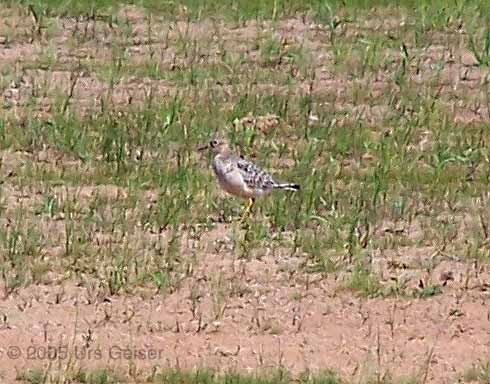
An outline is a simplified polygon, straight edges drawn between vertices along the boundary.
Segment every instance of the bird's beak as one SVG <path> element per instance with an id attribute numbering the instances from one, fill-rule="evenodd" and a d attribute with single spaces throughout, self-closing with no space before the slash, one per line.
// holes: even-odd
<path id="1" fill-rule="evenodd" d="M 206 145 L 201 145 L 197 147 L 198 152 L 199 151 L 203 151 L 209 148 L 209 144 L 204 144 Z"/>

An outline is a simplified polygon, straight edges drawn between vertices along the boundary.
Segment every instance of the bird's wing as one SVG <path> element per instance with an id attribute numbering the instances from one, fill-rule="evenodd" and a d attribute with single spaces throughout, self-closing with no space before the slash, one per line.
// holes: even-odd
<path id="1" fill-rule="evenodd" d="M 253 163 L 244 159 L 236 157 L 235 161 L 237 168 L 243 180 L 248 188 L 255 189 L 272 189 L 276 183 L 272 176 L 270 174 L 263 170 Z"/>

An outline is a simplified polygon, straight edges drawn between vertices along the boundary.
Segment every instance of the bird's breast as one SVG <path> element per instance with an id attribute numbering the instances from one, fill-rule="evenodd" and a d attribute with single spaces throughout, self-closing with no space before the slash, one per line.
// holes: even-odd
<path id="1" fill-rule="evenodd" d="M 254 196 L 254 191 L 250 190 L 247 186 L 242 177 L 238 169 L 230 162 L 226 161 L 226 159 L 222 159 L 219 155 L 214 158 L 212 165 L 214 172 L 222 189 L 231 194 L 242 197 L 247 198 Z"/>

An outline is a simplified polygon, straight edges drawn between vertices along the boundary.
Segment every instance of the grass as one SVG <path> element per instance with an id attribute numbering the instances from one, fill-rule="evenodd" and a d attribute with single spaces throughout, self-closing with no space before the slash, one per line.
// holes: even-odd
<path id="1" fill-rule="evenodd" d="M 44 382 L 45 380 L 45 375 L 43 371 L 41 370 L 28 370 L 26 371 L 21 373 L 17 375 L 16 380 L 31 384 L 40 384 Z"/>
<path id="2" fill-rule="evenodd" d="M 165 370 L 155 369 L 150 375 L 136 379 L 146 383 L 164 384 L 288 384 L 292 383 L 309 384 L 336 384 L 349 383 L 332 370 L 325 369 L 316 374 L 304 373 L 293 378 L 288 371 L 282 370 L 261 374 L 242 374 L 231 372 L 223 374 L 219 374 L 211 370 L 202 369 L 193 371 L 165 369 Z M 80 370 L 65 375 L 66 379 L 78 384 L 113 384 L 130 382 L 128 378 L 123 377 L 108 369 L 99 369 L 95 370 Z M 60 378 L 47 375 L 42 371 L 27 371 L 18 375 L 16 379 L 22 382 L 31 384 L 44 383 L 53 383 Z M 401 383 L 406 384 L 415 384 L 421 382 L 417 376 L 407 376 L 395 378 L 390 375 L 386 375 L 381 378 L 370 377 L 364 382 L 381 382 L 387 384 Z M 463 380 L 470 382 L 472 381 L 485 382 L 486 377 L 484 372 L 475 367 L 466 371 L 463 376 Z"/>
<path id="3" fill-rule="evenodd" d="M 446 24 L 451 21 L 449 17 L 453 12 L 458 16 L 465 13 L 468 8 L 473 8 L 483 11 L 488 4 L 487 1 L 475 1 L 459 2 L 448 4 L 441 0 L 434 2 L 429 1 L 399 0 L 395 1 L 379 0 L 358 0 L 346 2 L 336 0 L 326 3 L 319 0 L 312 0 L 305 2 L 297 0 L 269 0 L 263 1 L 255 0 L 251 1 L 239 0 L 221 0 L 204 4 L 195 0 L 186 0 L 178 3 L 149 0 L 141 0 L 134 2 L 129 2 L 145 8 L 150 12 L 160 13 L 167 15 L 178 14 L 182 17 L 201 18 L 218 16 L 237 21 L 256 18 L 276 19 L 289 16 L 303 12 L 309 12 L 323 20 L 328 20 L 331 26 L 336 26 L 335 13 L 345 9 L 351 10 L 354 14 L 361 10 L 377 7 L 389 7 L 415 10 L 420 14 L 422 27 L 427 28 Z M 78 2 L 67 0 L 8 0 L 8 3 L 30 5 L 42 15 L 93 14 L 101 11 L 110 12 L 117 8 L 111 0 L 86 0 Z"/>
<path id="4" fill-rule="evenodd" d="M 109 104 L 88 119 L 64 107 L 66 100 L 55 96 L 52 117 L 47 120 L 28 119 L 20 125 L 6 115 L 2 121 L 3 149 L 37 151 L 48 147 L 65 158 L 60 164 L 29 162 L 17 172 L 12 184 L 22 188 L 34 183 L 46 189 L 62 184 L 76 186 L 106 184 L 108 179 L 113 184 L 130 192 L 132 199 L 118 199 L 116 219 L 105 224 L 94 221 L 109 202 L 94 200 L 91 209 L 64 213 L 79 222 L 65 225 L 67 229 L 88 234 L 99 226 L 102 231 L 127 233 L 129 226 L 117 218 L 131 210 L 132 221 L 144 228 L 167 230 L 207 223 L 210 215 L 221 207 L 228 217 L 233 216 L 232 201 L 216 200 L 211 177 L 194 152 L 195 146 L 212 135 L 213 131 L 226 129 L 233 143 L 240 145 L 245 156 L 257 156 L 257 161 L 268 168 L 275 168 L 282 158 L 295 160 L 290 172 L 282 172 L 284 178 L 302 180 L 304 192 L 293 196 L 282 196 L 264 202 L 258 207 L 276 235 L 285 230 L 303 230 L 301 247 L 317 262 L 316 270 L 335 271 L 335 262 L 323 257 L 322 246 L 341 250 L 346 242 L 350 248 L 359 246 L 377 249 L 380 239 L 372 238 L 371 232 L 384 219 L 411 221 L 417 214 L 412 204 L 417 200 L 433 200 L 432 209 L 441 213 L 445 210 L 436 202 L 457 199 L 462 187 L 469 198 L 479 196 L 486 188 L 485 167 L 470 184 L 466 179 L 470 168 L 482 161 L 486 135 L 479 125 L 463 130 L 451 122 L 450 110 L 425 84 L 418 86 L 427 96 L 419 98 L 396 79 L 387 88 L 403 87 L 393 94 L 399 99 L 394 105 L 389 92 L 372 99 L 368 94 L 344 92 L 339 110 L 330 108 L 329 98 L 296 91 L 287 81 L 271 95 L 258 90 L 288 68 L 293 68 L 304 63 L 309 73 L 316 64 L 310 61 L 314 54 L 303 47 L 295 51 L 294 60 L 284 64 L 280 58 L 284 55 L 282 42 L 265 34 L 259 44 L 259 66 L 254 68 L 247 60 L 235 61 L 229 69 L 234 79 L 230 94 L 226 96 L 209 84 L 210 73 L 216 73 L 212 67 L 205 70 L 192 64 L 181 69 L 191 76 L 165 76 L 173 85 L 183 87 L 157 105 L 151 92 L 137 105 L 122 110 Z M 381 128 L 352 113 L 356 105 L 369 100 L 372 105 L 388 104 L 390 118 L 379 123 L 397 127 L 388 135 L 380 136 Z M 378 56 L 390 46 L 362 41 L 360 48 L 366 54 L 355 73 L 369 85 L 371 74 L 381 71 Z M 281 121 L 279 129 L 263 137 L 249 128 L 237 128 L 232 122 L 249 114 L 254 116 L 275 113 Z M 241 243 L 244 250 L 264 246 L 272 234 L 267 228 L 257 224 L 249 230 Z M 139 71 L 117 69 L 120 83 L 125 76 L 160 78 L 145 63 L 129 65 Z M 80 246 L 67 237 L 66 255 L 90 252 L 90 244 L 82 235 Z M 422 131 L 430 123 L 430 135 L 434 144 L 430 151 L 417 151 Z M 139 201 L 146 190 L 158 191 L 159 198 L 149 211 Z M 357 42 L 346 40 L 341 44 L 350 48 L 335 60 L 339 64 L 348 57 L 354 57 Z M 158 269 L 147 271 L 159 287 L 166 285 L 167 274 Z M 311 234 L 321 228 L 328 228 L 329 237 L 320 240 Z M 46 196 L 49 216 L 53 217 L 53 194 Z M 123 257 L 124 271 L 135 256 L 128 248 L 129 259 Z M 282 149 L 275 165 L 271 161 L 280 145 Z M 120 277 L 111 280 L 126 284 L 133 279 Z M 405 110 L 415 111 L 414 117 L 407 120 Z M 316 114 L 318 122 L 311 125 L 308 117 Z M 403 211 L 395 208 L 398 201 L 405 201 Z M 479 132 L 481 139 L 476 142 L 472 132 Z M 96 76 L 101 66 L 90 66 Z M 201 42 L 195 41 L 195 50 L 199 53 Z M 78 166 L 64 167 L 65 160 Z M 119 65 L 109 61 L 103 65 L 112 67 Z M 46 64 L 49 68 L 56 62 L 54 58 Z M 222 116 L 220 125 L 213 117 Z M 356 235 L 363 227 L 367 233 Z M 295 78 L 297 84 L 308 81 Z M 347 112 L 351 117 L 340 121 Z M 136 275 L 134 281 L 146 280 Z M 126 52 L 124 61 L 131 62 Z"/>
<path id="5" fill-rule="evenodd" d="M 463 373 L 462 378 L 463 382 L 467 382 L 488 383 L 490 380 L 490 367 L 489 362 L 481 361 L 469 368 Z"/>
<path id="6" fill-rule="evenodd" d="M 110 384 L 123 383 L 128 381 L 109 370 L 105 369 L 98 369 L 100 370 L 88 371 L 84 371 L 82 370 L 73 375 L 71 379 L 75 382 L 82 384 Z"/>
<path id="7" fill-rule="evenodd" d="M 15 21 L 0 26 L 0 36 L 5 38 L 6 63 L 0 64 L 3 104 L 0 113 L 1 184 L 0 276 L 3 297 L 13 297 L 26 286 L 77 281 L 78 286 L 99 290 L 97 297 L 133 295 L 143 290 L 166 297 L 182 291 L 191 281 L 193 313 L 197 318 L 203 272 L 208 278 L 204 283 L 210 295 L 213 322 L 223 320 L 234 301 L 257 294 L 243 275 L 259 261 L 270 266 L 254 273 L 274 287 L 287 287 L 289 279 L 305 276 L 336 282 L 345 294 L 380 300 L 387 296 L 424 300 L 446 292 L 433 275 L 441 261 L 455 261 L 469 265 L 488 262 L 488 142 L 488 92 L 489 38 L 486 2 L 396 1 L 270 1 L 162 2 L 143 0 L 125 12 L 108 1 L 6 1 L 0 6 L 1 17 Z M 209 168 L 210 157 L 194 149 L 217 132 L 227 137 L 238 154 L 250 158 L 286 180 L 302 183 L 301 193 L 275 195 L 258 202 L 255 213 L 243 226 L 236 222 L 242 202 L 221 196 Z M 167 373 L 154 377 L 155 382 L 235 382 L 253 379 L 202 373 L 203 377 Z M 231 260 L 232 283 L 227 284 L 228 274 L 210 264 L 205 256 Z M 412 291 L 401 269 L 408 269 L 428 283 Z M 111 382 L 110 376 L 78 376 L 79 382 Z M 21 376 L 23 381 L 45 380 L 34 371 Z M 271 319 L 269 332 L 280 335 L 282 328 Z M 267 127 L 256 122 L 271 115 L 276 122 Z M 338 382 L 328 374 L 315 382 Z M 422 261 L 412 260 L 412 251 L 423 253 Z M 297 302 L 308 296 L 295 287 Z M 400 269 L 387 262 L 400 257 Z M 17 56 L 12 50 L 21 47 L 27 51 Z M 461 57 L 472 51 L 474 58 Z"/>
<path id="8" fill-rule="evenodd" d="M 77 242 L 67 234 L 66 255 L 76 257 L 91 250 L 90 232 L 129 234 L 132 222 L 144 230 L 189 230 L 195 225 L 209 224 L 209 217 L 222 209 L 228 218 L 237 214 L 237 201 L 218 199 L 213 181 L 204 162 L 198 159 L 194 147 L 212 134 L 212 127 L 195 122 L 197 116 L 206 119 L 221 113 L 230 128 L 237 111 L 222 111 L 216 100 L 212 105 L 188 104 L 183 96 L 178 96 L 156 108 L 126 113 L 122 120 L 107 114 L 86 121 L 74 116 L 55 115 L 53 120 L 46 122 L 31 120 L 21 129 L 6 119 L 5 148 L 34 151 L 49 148 L 76 167 L 53 163 L 27 162 L 10 181 L 17 189 L 34 185 L 44 191 L 36 209 L 19 207 L 19 217 L 13 221 L 23 226 L 24 237 L 7 233 L 4 242 L 9 261 L 18 256 L 35 258 L 50 241 L 32 233 L 38 219 L 53 220 L 58 212 L 63 212 L 67 231 L 80 234 Z M 431 153 L 406 151 L 413 143 L 407 141 L 407 128 L 400 127 L 388 137 L 377 140 L 374 128 L 361 121 L 353 123 L 347 122 L 336 128 L 318 126 L 314 135 L 320 137 L 320 130 L 329 131 L 328 136 L 317 139 L 293 139 L 294 147 L 285 148 L 282 157 L 296 160 L 291 172 L 282 172 L 285 179 L 302 180 L 303 190 L 301 194 L 279 196 L 259 203 L 258 209 L 265 222 L 252 224 L 242 240 L 242 249 L 266 247 L 271 238 L 285 231 L 298 231 L 301 247 L 316 263 L 315 271 L 335 272 L 335 254 L 324 258 L 325 248 L 337 249 L 362 247 L 373 250 L 383 247 L 397 247 L 372 233 L 384 220 L 411 222 L 414 218 L 431 226 L 438 215 L 445 213 L 445 202 L 478 198 L 486 188 L 486 176 L 484 167 L 471 182 L 467 180 L 469 169 L 482 160 L 483 142 L 472 142 L 472 129 L 463 132 L 443 121 L 441 126 L 433 122 L 432 131 L 439 138 Z M 246 156 L 258 155 L 258 162 L 269 168 L 274 168 L 271 157 L 280 141 L 279 132 L 270 134 L 267 140 L 247 130 L 231 131 L 235 142 L 244 144 L 243 151 Z M 62 185 L 82 188 L 106 184 L 107 180 L 125 193 L 108 200 L 95 195 L 82 204 L 75 193 L 64 200 L 51 191 Z M 436 223 L 432 235 L 427 231 L 424 239 L 400 237 L 405 246 L 424 240 L 427 244 L 447 243 L 454 248 L 458 220 L 452 223 Z M 295 98 L 290 96 L 290 126 L 280 127 L 286 136 L 293 135 L 295 117 L 301 110 L 301 105 L 294 106 Z M 415 201 L 431 201 L 432 216 L 426 220 L 416 210 Z M 158 198 L 150 207 L 141 199 L 147 191 L 156 191 Z M 123 264 L 136 261 L 134 251 L 121 244 L 130 259 L 122 259 Z M 161 287 L 162 271 L 149 270 Z M 325 238 L 314 234 L 323 229 L 329 234 Z M 255 136 L 253 145 L 247 144 L 250 132 Z M 258 111 L 251 106 L 251 113 L 264 113 L 261 106 Z M 185 138 L 180 130 L 182 126 L 188 127 Z M 412 140 L 418 140 L 418 135 L 412 134 Z M 110 218 L 105 212 L 110 205 Z M 325 163 L 323 153 L 328 154 Z M 363 160 L 367 154 L 371 160 Z"/>
<path id="9" fill-rule="evenodd" d="M 298 382 L 302 384 L 339 384 L 344 382 L 332 371 L 326 370 L 317 375 L 303 374 L 299 378 L 294 380 L 290 377 L 288 372 L 280 371 L 268 374 L 258 375 L 245 375 L 231 372 L 224 374 L 218 374 L 212 371 L 203 369 L 195 371 L 169 370 L 156 370 L 147 377 L 141 382 L 159 384 L 256 384 L 288 384 L 294 382 Z M 66 379 L 73 383 L 86 384 L 108 384 L 125 383 L 129 380 L 116 374 L 112 371 L 107 369 L 99 369 L 95 370 L 80 370 L 74 373 L 70 373 L 66 375 Z M 31 384 L 48 383 L 56 382 L 57 378 L 53 376 L 46 376 L 44 372 L 35 370 L 21 373 L 16 377 L 18 381 Z"/>

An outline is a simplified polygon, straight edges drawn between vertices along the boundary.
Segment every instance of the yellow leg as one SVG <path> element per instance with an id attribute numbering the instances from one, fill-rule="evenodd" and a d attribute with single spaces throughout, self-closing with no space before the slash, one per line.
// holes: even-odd
<path id="1" fill-rule="evenodd" d="M 249 200 L 248 204 L 243 213 L 240 222 L 242 223 L 245 219 L 245 218 L 249 216 L 250 213 L 255 201 L 253 198 L 249 198 Z"/>

